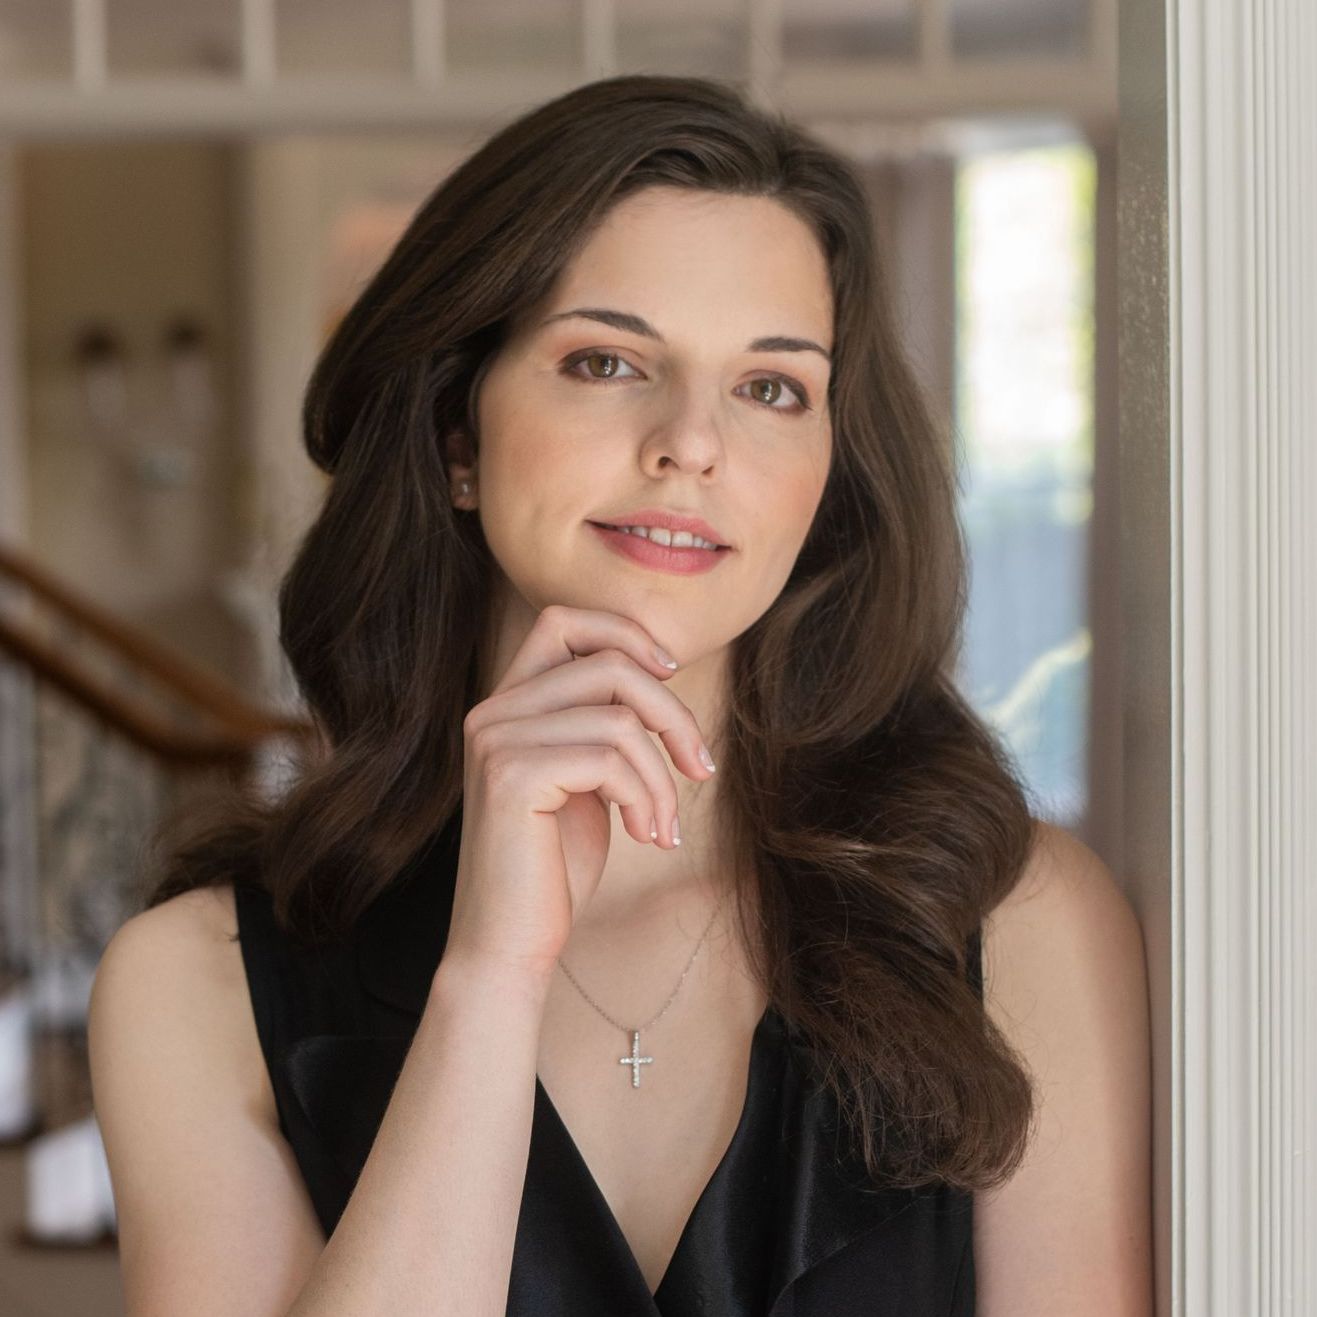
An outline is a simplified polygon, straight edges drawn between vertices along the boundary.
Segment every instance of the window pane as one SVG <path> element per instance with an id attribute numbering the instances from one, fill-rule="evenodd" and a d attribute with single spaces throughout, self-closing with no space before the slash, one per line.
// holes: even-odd
<path id="1" fill-rule="evenodd" d="M 479 70 L 503 70 L 525 68 L 535 71 L 550 69 L 579 71 L 582 59 L 581 3 L 577 0 L 538 0 L 531 6 L 523 0 L 447 0 L 445 11 L 445 32 L 449 67 L 455 74 Z"/>
<path id="2" fill-rule="evenodd" d="M 1039 149 L 987 153 L 962 160 L 957 171 L 957 346 L 956 425 L 961 448 L 962 509 L 971 555 L 970 610 L 961 662 L 964 687 L 979 709 L 1003 731 L 1035 795 L 1039 812 L 1058 821 L 1076 822 L 1087 804 L 1086 754 L 1090 667 L 1086 580 L 1093 455 L 1093 240 L 1095 169 L 1091 151 L 1080 143 Z"/>
<path id="3" fill-rule="evenodd" d="M 783 0 L 783 57 L 788 64 L 868 61 L 879 60 L 914 60 L 918 51 L 918 26 L 914 0 Z"/>
<path id="4" fill-rule="evenodd" d="M 405 74 L 410 71 L 412 32 L 409 0 L 372 0 L 368 5 L 356 0 L 276 0 L 276 58 L 279 71 L 297 74 L 327 72 L 373 75 Z"/>
<path id="5" fill-rule="evenodd" d="M 7 80 L 32 77 L 70 78 L 72 71 L 72 48 L 69 4 L 53 3 L 49 0 L 0 0 L 0 78 Z"/>
<path id="6" fill-rule="evenodd" d="M 231 76 L 239 74 L 242 61 L 239 0 L 210 0 L 204 5 L 179 4 L 176 0 L 107 0 L 106 11 L 108 62 L 111 74 L 207 74 Z"/>
<path id="7" fill-rule="evenodd" d="M 617 39 L 619 68 L 624 71 L 648 72 L 728 78 L 741 77 L 745 72 L 747 41 L 745 0 L 630 0 L 617 6 Z"/>
<path id="8" fill-rule="evenodd" d="M 958 57 L 1045 55 L 1063 57 L 1082 56 L 1086 50 L 1090 0 L 952 0 L 949 6 L 952 51 Z"/>

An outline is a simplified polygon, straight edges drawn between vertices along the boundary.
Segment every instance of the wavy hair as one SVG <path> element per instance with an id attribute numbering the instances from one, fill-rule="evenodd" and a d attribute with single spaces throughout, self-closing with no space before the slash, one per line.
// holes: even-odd
<path id="1" fill-rule="evenodd" d="M 463 716 L 478 699 L 495 564 L 478 521 L 452 508 L 445 439 L 456 432 L 479 449 L 474 404 L 482 377 L 516 318 L 539 301 L 612 205 L 640 188 L 661 185 L 775 199 L 808 224 L 826 257 L 835 308 L 834 360 L 829 392 L 835 455 L 814 521 L 783 591 L 733 645 L 724 725 L 710 738 L 720 765 L 717 830 L 738 875 L 737 923 L 763 988 L 815 1057 L 874 1178 L 911 1187 L 934 1181 L 980 1190 L 1005 1180 L 1022 1159 L 1034 1111 L 1030 1078 L 969 982 L 967 952 L 985 916 L 1020 878 L 1034 837 L 1025 789 L 1004 745 L 957 691 L 951 670 L 962 636 L 967 573 L 951 440 L 936 427 L 898 340 L 872 213 L 852 166 L 808 133 L 715 80 L 633 74 L 587 83 L 504 126 L 436 187 L 322 348 L 303 398 L 303 440 L 312 460 L 333 479 L 280 587 L 280 640 L 326 750 L 275 803 L 239 792 L 160 850 L 147 905 L 204 884 L 251 880 L 271 891 L 280 923 L 309 937 L 343 935 L 457 807 L 463 786 Z"/>

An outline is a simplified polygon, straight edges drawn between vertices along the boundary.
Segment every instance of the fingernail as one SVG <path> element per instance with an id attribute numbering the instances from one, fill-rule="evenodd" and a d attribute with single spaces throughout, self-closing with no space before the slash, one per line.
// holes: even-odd
<path id="1" fill-rule="evenodd" d="M 676 660 L 663 649 L 656 645 L 654 648 L 654 652 L 660 663 L 671 669 L 676 669 L 678 665 Z"/>
<path id="2" fill-rule="evenodd" d="M 716 767 L 706 746 L 701 742 L 698 748 L 698 756 L 705 768 L 712 772 L 716 771 Z"/>
<path id="3" fill-rule="evenodd" d="M 674 845 L 681 845 L 680 826 L 678 816 L 674 815 L 672 827 L 672 837 Z"/>
<path id="4" fill-rule="evenodd" d="M 656 820 L 652 817 L 651 819 L 650 840 L 656 840 L 658 835 L 656 824 Z"/>

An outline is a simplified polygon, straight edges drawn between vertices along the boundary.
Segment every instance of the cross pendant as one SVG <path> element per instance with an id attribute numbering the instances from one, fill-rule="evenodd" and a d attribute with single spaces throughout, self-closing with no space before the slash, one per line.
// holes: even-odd
<path id="1" fill-rule="evenodd" d="M 654 1061 L 652 1057 L 641 1057 L 639 1053 L 640 1047 L 639 1040 L 640 1034 L 636 1029 L 632 1034 L 632 1049 L 630 1055 L 619 1058 L 619 1063 L 632 1066 L 632 1088 L 639 1088 L 639 1066 L 643 1064 L 650 1064 Z"/>

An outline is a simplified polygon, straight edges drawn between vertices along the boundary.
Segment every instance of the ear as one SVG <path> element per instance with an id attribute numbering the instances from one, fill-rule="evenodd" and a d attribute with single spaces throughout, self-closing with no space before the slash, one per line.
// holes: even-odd
<path id="1" fill-rule="evenodd" d="M 469 435 L 460 430 L 452 430 L 445 435 L 445 454 L 449 477 L 451 498 L 455 506 L 470 511 L 476 507 L 477 485 L 476 475 L 477 461 L 473 445 Z"/>

